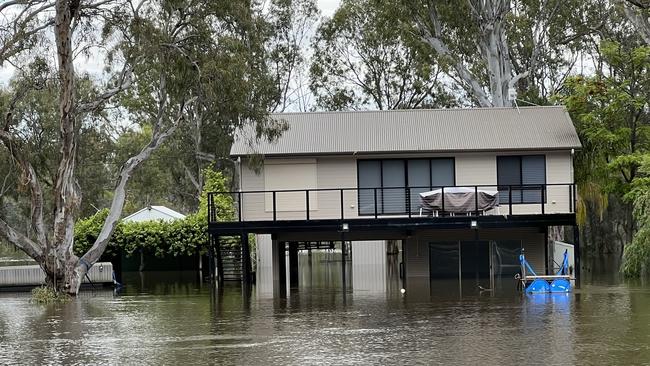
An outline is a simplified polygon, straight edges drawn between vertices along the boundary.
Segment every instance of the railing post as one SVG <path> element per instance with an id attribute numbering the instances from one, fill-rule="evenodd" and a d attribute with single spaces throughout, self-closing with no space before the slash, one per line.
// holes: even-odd
<path id="1" fill-rule="evenodd" d="M 212 222 L 212 193 L 208 193 L 208 208 L 207 206 L 208 211 L 208 213 L 207 211 L 208 217 L 207 218 L 210 223 Z"/>
<path id="2" fill-rule="evenodd" d="M 475 216 L 479 216 L 478 199 L 478 186 L 475 186 Z"/>
<path id="3" fill-rule="evenodd" d="M 310 219 L 310 209 L 309 194 L 309 190 L 307 190 L 305 191 L 306 195 L 306 220 L 309 221 Z"/>
<path id="4" fill-rule="evenodd" d="M 407 188 L 406 191 L 407 208 L 408 212 L 408 217 L 411 218 L 412 216 L 411 202 L 411 198 L 410 193 L 411 193 L 411 189 Z"/>
<path id="5" fill-rule="evenodd" d="M 444 188 L 446 187 L 442 186 L 441 189 L 441 207 L 442 213 L 441 211 L 441 216 L 444 216 L 445 210 L 444 190 Z"/>
<path id="6" fill-rule="evenodd" d="M 574 183 L 572 184 L 573 198 L 573 203 L 574 213 L 577 213 L 577 188 L 576 183 Z"/>
<path id="7" fill-rule="evenodd" d="M 276 201 L 276 191 L 274 191 L 272 192 L 273 216 L 273 221 L 276 221 L 277 219 Z"/>
<path id="8" fill-rule="evenodd" d="M 377 188 L 374 188 L 374 218 L 376 219 L 378 216 L 377 197 Z"/>
<path id="9" fill-rule="evenodd" d="M 569 195 L 569 213 L 573 213 L 573 194 L 572 185 L 570 184 L 568 185 Z"/>
<path id="10" fill-rule="evenodd" d="M 240 190 L 238 193 L 238 217 L 240 223 L 242 220 L 242 193 Z"/>
<path id="11" fill-rule="evenodd" d="M 509 215 L 511 216 L 513 215 L 512 208 L 512 185 L 508 185 L 509 201 Z"/>
<path id="12" fill-rule="evenodd" d="M 342 189 L 340 189 L 340 208 L 341 220 L 345 219 L 344 218 L 344 190 Z"/>
<path id="13" fill-rule="evenodd" d="M 545 214 L 545 185 L 542 185 L 541 194 L 541 211 L 542 215 Z"/>

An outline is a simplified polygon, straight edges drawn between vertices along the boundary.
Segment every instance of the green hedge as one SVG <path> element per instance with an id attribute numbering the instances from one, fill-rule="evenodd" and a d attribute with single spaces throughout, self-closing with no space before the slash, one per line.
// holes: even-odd
<path id="1" fill-rule="evenodd" d="M 133 254 L 136 250 L 143 249 L 160 257 L 167 255 L 187 255 L 206 252 L 208 248 L 207 225 L 207 192 L 227 191 L 226 178 L 220 173 L 207 168 L 204 172 L 206 182 L 197 213 L 188 216 L 184 219 L 168 222 L 160 221 L 138 222 L 123 222 L 119 223 L 104 254 L 110 256 L 115 255 L 120 248 L 127 256 Z M 89 217 L 78 221 L 75 226 L 75 253 L 80 256 L 92 246 L 103 225 L 105 219 L 108 214 L 108 209 L 104 209 Z M 231 220 L 235 217 L 234 203 L 232 197 L 225 195 L 215 195 L 214 200 L 217 210 L 218 220 Z M 221 243 L 227 245 L 233 245 L 239 242 L 239 238 L 222 238 Z"/>

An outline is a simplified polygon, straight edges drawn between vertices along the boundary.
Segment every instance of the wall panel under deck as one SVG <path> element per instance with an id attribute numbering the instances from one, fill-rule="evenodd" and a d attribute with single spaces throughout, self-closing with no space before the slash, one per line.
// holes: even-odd
<path id="1" fill-rule="evenodd" d="M 382 293 L 386 291 L 387 285 L 387 266 L 386 241 L 355 241 L 351 243 L 352 253 L 352 286 L 355 291 L 362 291 L 370 293 Z"/>
<path id="2" fill-rule="evenodd" d="M 411 238 L 406 240 L 405 257 L 407 277 L 429 277 L 429 242 L 458 241 L 471 241 L 475 239 L 474 231 L 469 230 L 447 230 L 427 231 L 419 232 Z M 479 240 L 485 241 L 496 240 L 521 240 L 525 252 L 526 258 L 533 267 L 541 273 L 545 273 L 545 239 L 544 234 L 538 228 L 510 228 L 508 229 L 489 229 L 479 230 Z"/>

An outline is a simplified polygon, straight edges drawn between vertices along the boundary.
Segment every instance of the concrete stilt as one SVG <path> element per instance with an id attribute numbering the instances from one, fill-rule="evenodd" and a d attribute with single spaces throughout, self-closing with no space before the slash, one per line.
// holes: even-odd
<path id="1" fill-rule="evenodd" d="M 272 240 L 273 252 L 273 282 L 274 293 L 279 297 L 286 297 L 286 257 L 285 242 L 280 242 L 276 240 Z"/>
<path id="2" fill-rule="evenodd" d="M 250 250 L 248 232 L 241 233 L 242 258 L 243 283 L 247 284 L 252 283 L 252 268 Z"/>
<path id="3" fill-rule="evenodd" d="M 289 276 L 290 288 L 294 288 L 298 287 L 299 283 L 298 259 L 298 243 L 294 242 L 289 242 Z"/>

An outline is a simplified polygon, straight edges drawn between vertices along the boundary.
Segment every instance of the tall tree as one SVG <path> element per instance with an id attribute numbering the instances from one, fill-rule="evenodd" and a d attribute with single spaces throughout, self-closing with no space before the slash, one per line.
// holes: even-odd
<path id="1" fill-rule="evenodd" d="M 22 232 L 0 217 L 0 235 L 35 259 L 45 271 L 47 284 L 60 291 L 76 294 L 87 271 L 102 255 L 117 224 L 126 200 L 126 186 L 138 166 L 144 161 L 176 131 L 182 122 L 193 117 L 195 104 L 208 93 L 224 93 L 219 99 L 223 104 L 207 104 L 213 108 L 204 118 L 220 117 L 221 130 L 230 135 L 236 128 L 253 123 L 259 136 L 267 130 L 267 119 L 250 120 L 239 114 L 230 114 L 231 108 L 227 101 L 237 100 L 241 105 L 266 98 L 265 89 L 251 89 L 243 86 L 253 70 L 265 70 L 265 64 L 259 57 L 249 58 L 244 55 L 264 54 L 255 48 L 258 43 L 248 41 L 256 35 L 252 28 L 227 28 L 230 24 L 249 19 L 251 4 L 238 2 L 218 2 L 208 1 L 182 2 L 170 0 L 153 3 L 145 1 L 98 1 L 94 3 L 79 0 L 33 1 L 7 1 L 0 7 L 3 22 L 0 28 L 3 39 L 9 40 L 3 47 L 0 62 L 11 62 L 22 69 L 21 60 L 34 58 L 34 42 L 53 40 L 56 62 L 53 66 L 58 97 L 55 113 L 58 132 L 55 142 L 58 150 L 55 168 L 50 181 L 47 172 L 38 173 L 24 142 L 24 120 L 15 118 L 15 106 L 25 93 L 21 88 L 12 89 L 13 96 L 2 105 L 3 127 L 0 131 L 0 139 L 21 171 L 23 184 L 27 188 L 31 201 L 31 224 L 29 232 Z M 101 231 L 91 248 L 79 257 L 73 253 L 74 225 L 82 198 L 78 183 L 78 171 L 81 123 L 89 115 L 103 110 L 107 104 L 122 106 L 128 117 L 151 129 L 150 140 L 118 168 L 108 214 Z M 111 49 L 106 58 L 111 80 L 104 89 L 85 94 L 80 93 L 73 60 L 78 51 L 93 46 Z M 219 86 L 220 80 L 211 76 L 219 72 L 232 72 L 235 76 L 228 79 L 230 84 Z M 196 55 L 201 52 L 212 55 L 213 62 L 197 67 Z M 42 181 L 51 182 L 51 202 L 44 194 Z M 232 58 L 233 50 L 247 49 L 240 58 Z M 219 44 L 200 42 L 224 35 Z M 264 117 L 265 109 L 256 114 Z M 49 203 L 53 210 L 44 210 Z"/>
<path id="2" fill-rule="evenodd" d="M 536 83 L 540 91 L 546 82 L 556 86 L 562 85 L 555 80 L 565 78 L 574 62 L 565 60 L 567 54 L 575 53 L 584 35 L 596 30 L 600 25 L 592 19 L 585 24 L 593 9 L 600 9 L 605 6 L 601 1 L 588 2 L 569 0 L 472 0 L 452 1 L 408 0 L 403 19 L 432 51 L 445 61 L 447 74 L 466 90 L 475 104 L 485 107 L 511 106 L 513 102 L 509 97 L 509 90 L 525 93 Z M 539 73 L 540 69 L 553 67 L 553 72 Z M 532 78 L 531 83 L 521 83 Z"/>
<path id="3" fill-rule="evenodd" d="M 650 3 L 646 0 L 619 0 L 622 4 L 624 14 L 634 26 L 647 45 L 650 44 Z"/>
<path id="4" fill-rule="evenodd" d="M 650 118 L 648 101 L 650 97 L 650 49 L 646 46 L 636 47 L 632 44 L 621 44 L 609 41 L 602 44 L 601 49 L 610 73 L 605 75 L 599 74 L 587 77 L 581 76 L 572 77 L 566 84 L 559 99 L 570 111 L 584 147 L 576 156 L 576 180 L 579 185 L 581 213 L 589 211 L 587 205 L 602 218 L 607 205 L 606 197 L 612 196 L 619 202 L 630 190 L 639 173 L 639 168 L 645 156 L 650 150 Z M 635 232 L 635 223 L 631 218 L 632 211 L 630 205 L 625 205 L 622 212 L 607 218 L 612 222 L 617 222 L 617 231 L 625 237 L 602 244 L 610 246 L 602 249 L 619 253 L 621 249 L 611 245 L 615 243 L 629 243 Z M 600 244 L 596 237 L 592 241 Z M 588 218 L 582 215 L 583 222 Z"/>
<path id="5" fill-rule="evenodd" d="M 265 12 L 264 18 L 268 24 L 267 28 L 269 32 L 267 46 L 269 71 L 274 78 L 277 91 L 276 99 L 271 108 L 271 112 L 283 112 L 287 110 L 308 111 L 311 102 L 307 85 L 306 74 L 307 50 L 315 29 L 320 14 L 315 0 L 272 0 Z"/>
<path id="6" fill-rule="evenodd" d="M 333 110 L 358 109 L 396 109 L 447 106 L 454 104 L 454 99 L 446 90 L 440 77 L 441 73 L 434 57 L 414 44 L 412 39 L 391 21 L 395 15 L 391 7 L 381 2 L 370 0 L 357 1 L 351 0 L 344 0 L 331 19 L 324 21 L 319 28 L 313 44 L 314 53 L 310 71 L 310 87 L 317 100 L 318 107 Z"/>

